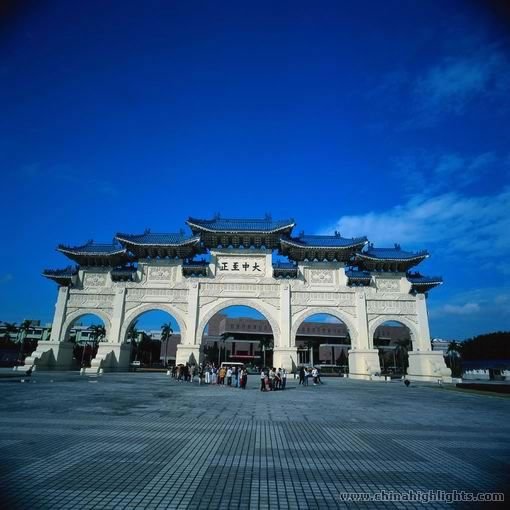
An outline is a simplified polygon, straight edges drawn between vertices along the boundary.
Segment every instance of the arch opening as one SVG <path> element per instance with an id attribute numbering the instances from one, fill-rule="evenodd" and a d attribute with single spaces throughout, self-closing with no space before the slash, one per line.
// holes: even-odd
<path id="1" fill-rule="evenodd" d="M 303 366 L 320 366 L 321 373 L 328 373 L 334 375 L 342 375 L 348 372 L 348 352 L 351 347 L 351 336 L 347 324 L 334 315 L 327 313 L 315 313 L 305 318 L 299 325 L 296 332 L 295 341 L 298 365 Z"/>
<path id="2" fill-rule="evenodd" d="M 73 368 L 77 369 L 91 366 L 91 362 L 96 356 L 100 342 L 106 342 L 108 339 L 109 325 L 107 321 L 98 314 L 86 312 L 79 315 L 71 320 L 65 332 L 65 339 L 73 344 Z"/>
<path id="3" fill-rule="evenodd" d="M 203 330 L 201 341 L 201 353 L 203 354 L 204 362 L 218 367 L 223 363 L 241 363 L 250 369 L 257 370 L 263 366 L 272 366 L 273 360 L 274 337 L 273 328 L 264 314 L 252 307 L 243 305 L 231 305 L 220 309 L 208 320 Z"/>
<path id="4" fill-rule="evenodd" d="M 124 328 L 122 341 L 131 346 L 130 357 L 130 365 L 148 368 L 166 368 L 171 365 L 175 365 L 177 345 L 181 343 L 181 329 L 178 321 L 170 312 L 156 308 L 141 311 L 130 318 Z"/>
<path id="5" fill-rule="evenodd" d="M 379 358 L 381 370 L 381 375 L 385 375 L 395 377 L 401 377 L 407 374 L 407 370 L 409 365 L 409 359 L 408 352 L 413 350 L 413 341 L 411 329 L 405 323 L 395 320 L 388 320 L 376 326 L 373 336 L 373 347 L 379 351 Z"/>

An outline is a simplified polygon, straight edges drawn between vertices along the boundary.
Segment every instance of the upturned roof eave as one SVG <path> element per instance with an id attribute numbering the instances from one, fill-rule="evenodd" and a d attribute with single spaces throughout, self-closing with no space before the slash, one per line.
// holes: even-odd
<path id="1" fill-rule="evenodd" d="M 157 246 L 158 247 L 178 247 L 196 244 L 200 244 L 200 236 L 193 236 L 182 241 L 177 243 L 170 243 L 138 242 L 123 236 L 119 234 L 115 238 L 121 243 L 128 245 L 143 247 Z"/>
<path id="2" fill-rule="evenodd" d="M 72 249 L 64 248 L 60 248 L 60 247 L 56 250 L 66 255 L 82 256 L 101 257 L 110 257 L 116 255 L 120 255 L 128 253 L 125 248 L 112 252 L 99 252 L 85 251 L 87 252 L 79 251 L 75 251 L 71 248 Z"/>
<path id="3" fill-rule="evenodd" d="M 365 238 L 361 238 L 353 239 L 353 242 L 350 244 L 341 246 L 329 245 L 315 245 L 303 244 L 298 241 L 294 240 L 281 238 L 280 241 L 283 245 L 286 245 L 301 249 L 315 249 L 338 250 L 343 250 L 357 248 L 361 246 L 365 246 L 369 241 Z"/>
<path id="4" fill-rule="evenodd" d="M 367 254 L 361 253 L 356 253 L 356 257 L 365 260 L 380 262 L 408 262 L 418 260 L 423 260 L 431 256 L 427 253 L 417 255 L 413 255 L 409 257 L 401 258 L 387 258 L 372 256 Z"/>
<path id="5" fill-rule="evenodd" d="M 203 225 L 194 222 L 190 220 L 186 220 L 186 224 L 192 229 L 194 228 L 200 230 L 210 233 L 228 233 L 233 234 L 237 233 L 242 234 L 253 234 L 258 232 L 262 232 L 266 234 L 271 234 L 286 230 L 290 230 L 295 227 L 295 222 L 290 223 L 274 229 L 266 230 L 257 230 L 223 229 L 215 229 L 206 227 Z"/>

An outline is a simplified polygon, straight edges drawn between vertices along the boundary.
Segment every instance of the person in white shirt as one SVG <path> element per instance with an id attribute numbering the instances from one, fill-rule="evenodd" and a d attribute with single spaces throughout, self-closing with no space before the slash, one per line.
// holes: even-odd
<path id="1" fill-rule="evenodd" d="M 260 391 L 265 391 L 265 373 L 263 369 L 262 368 L 260 375 L 261 384 Z"/>
<path id="2" fill-rule="evenodd" d="M 282 390 L 285 390 L 287 377 L 287 372 L 285 368 L 284 369 L 283 367 L 281 376 L 282 378 Z"/>
<path id="3" fill-rule="evenodd" d="M 317 385 L 317 382 L 318 372 L 316 368 L 313 368 L 312 372 L 313 382 L 314 385 Z"/>
<path id="4" fill-rule="evenodd" d="M 227 370 L 227 385 L 230 386 L 231 386 L 232 380 L 232 369 L 229 367 Z"/>

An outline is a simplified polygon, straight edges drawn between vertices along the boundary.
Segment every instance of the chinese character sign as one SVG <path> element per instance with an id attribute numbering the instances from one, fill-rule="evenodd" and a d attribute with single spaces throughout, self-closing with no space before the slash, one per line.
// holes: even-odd
<path id="1" fill-rule="evenodd" d="M 233 275 L 260 276 L 264 276 L 265 272 L 265 258 L 253 257 L 240 258 L 234 257 L 218 257 L 217 262 L 218 274 L 223 274 L 227 273 Z"/>

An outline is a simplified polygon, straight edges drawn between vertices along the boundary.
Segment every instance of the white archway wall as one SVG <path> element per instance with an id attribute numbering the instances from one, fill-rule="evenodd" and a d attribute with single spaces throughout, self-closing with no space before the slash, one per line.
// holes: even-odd
<path id="1" fill-rule="evenodd" d="M 325 314 L 330 315 L 338 319 L 345 324 L 348 330 L 351 341 L 351 346 L 356 345 L 358 340 L 358 332 L 355 326 L 354 321 L 343 312 L 335 308 L 321 307 L 311 307 L 292 316 L 291 341 L 291 347 L 296 349 L 296 342 L 297 332 L 301 324 L 308 318 L 314 315 L 321 314 Z"/>
<path id="2" fill-rule="evenodd" d="M 110 340 L 109 337 L 111 333 L 111 322 L 112 318 L 104 310 L 100 309 L 95 309 L 91 308 L 89 309 L 79 309 L 70 313 L 66 315 L 66 318 L 62 329 L 63 335 L 62 339 L 59 341 L 68 341 L 70 330 L 75 322 L 81 317 L 88 315 L 94 315 L 98 317 L 103 321 L 105 328 L 106 333 L 105 338 L 106 340 Z"/>
<path id="3" fill-rule="evenodd" d="M 369 323 L 369 342 L 370 348 L 374 348 L 374 338 L 375 332 L 377 328 L 387 322 L 397 322 L 405 326 L 409 329 L 411 338 L 412 346 L 413 351 L 418 347 L 419 343 L 419 336 L 417 326 L 412 319 L 404 316 L 395 316 L 383 315 L 370 320 Z"/>
<path id="4" fill-rule="evenodd" d="M 272 329 L 275 348 L 280 346 L 280 328 L 278 322 L 278 310 L 270 305 L 264 304 L 259 298 L 253 299 L 230 299 L 226 298 L 211 305 L 206 306 L 200 310 L 200 314 L 198 320 L 198 327 L 195 341 L 195 345 L 201 345 L 205 329 L 208 323 L 213 316 L 224 309 L 233 306 L 243 306 L 251 308 L 262 314 L 269 323 Z"/>
<path id="5" fill-rule="evenodd" d="M 179 327 L 181 336 L 181 343 L 183 343 L 183 339 L 185 339 L 187 329 L 185 320 L 175 308 L 170 305 L 163 303 L 144 303 L 130 310 L 124 317 L 121 328 L 119 342 L 124 344 L 126 341 L 126 336 L 129 328 L 136 319 L 146 312 L 155 311 L 160 311 L 165 312 L 172 316 L 176 321 Z"/>

